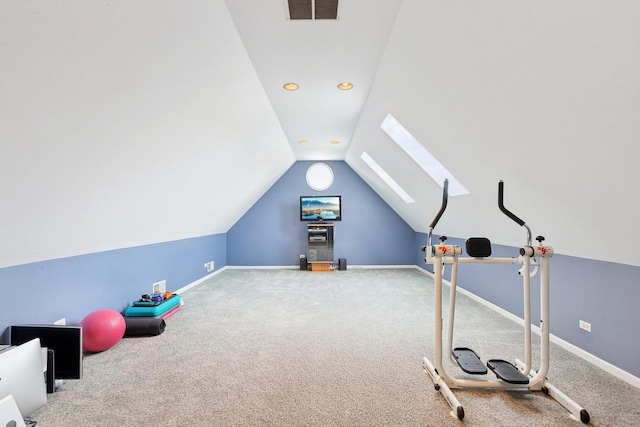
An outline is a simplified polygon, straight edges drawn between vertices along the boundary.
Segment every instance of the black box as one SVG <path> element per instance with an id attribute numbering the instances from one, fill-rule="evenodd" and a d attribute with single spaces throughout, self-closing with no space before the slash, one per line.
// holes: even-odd
<path id="1" fill-rule="evenodd" d="M 305 257 L 301 257 L 300 260 L 300 270 L 302 271 L 306 271 L 308 267 L 307 266 L 307 258 Z"/>
<path id="2" fill-rule="evenodd" d="M 339 262 L 338 269 L 342 271 L 347 270 L 347 262 L 346 258 L 339 258 Z"/>

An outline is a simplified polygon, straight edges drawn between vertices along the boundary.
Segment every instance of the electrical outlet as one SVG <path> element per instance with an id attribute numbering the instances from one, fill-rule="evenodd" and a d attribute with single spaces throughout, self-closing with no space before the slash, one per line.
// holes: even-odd
<path id="1" fill-rule="evenodd" d="M 54 322 L 54 325 L 66 325 L 66 318 L 62 318 Z"/>
<path id="2" fill-rule="evenodd" d="M 591 332 L 591 324 L 585 321 L 581 320 L 579 322 L 579 326 L 580 328 L 589 332 Z"/>
<path id="3" fill-rule="evenodd" d="M 207 272 L 210 272 L 214 270 L 214 261 L 211 261 L 204 264 L 204 265 L 207 270 Z"/>
<path id="4" fill-rule="evenodd" d="M 154 283 L 152 293 L 165 293 L 166 291 L 166 280 L 162 280 L 162 281 Z"/>

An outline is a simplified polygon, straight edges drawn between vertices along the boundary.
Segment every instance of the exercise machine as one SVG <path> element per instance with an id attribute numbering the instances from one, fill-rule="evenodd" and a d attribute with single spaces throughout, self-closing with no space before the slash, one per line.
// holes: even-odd
<path id="1" fill-rule="evenodd" d="M 589 424 L 590 418 L 588 412 L 547 380 L 549 366 L 549 261 L 553 254 L 552 247 L 544 245 L 544 237 L 538 236 L 536 245 L 532 244 L 531 231 L 527 224 L 503 206 L 504 184 L 501 180 L 498 185 L 498 206 L 502 213 L 527 230 L 527 243 L 519 249 L 519 257 L 509 258 L 491 258 L 491 242 L 485 238 L 471 238 L 464 242 L 468 257 L 462 257 L 462 250 L 460 246 L 446 244 L 446 236 L 440 236 L 440 244 L 432 245 L 433 232 L 447 206 L 448 194 L 448 180 L 444 180 L 443 197 L 440 209 L 428 228 L 428 245 L 424 247 L 426 263 L 434 265 L 435 343 L 435 359 L 433 363 L 425 356 L 423 360 L 424 370 L 431 378 L 437 391 L 442 394 L 452 409 L 451 415 L 461 420 L 464 418 L 464 409 L 454 394 L 453 389 L 480 389 L 540 391 L 552 397 L 570 412 L 572 418 Z M 514 364 L 506 360 L 492 359 L 487 361 L 486 366 L 472 349 L 464 347 L 453 348 L 453 332 L 454 328 L 457 272 L 459 264 L 512 264 L 521 266 L 518 272 L 523 277 L 524 301 L 524 309 L 525 351 L 524 360 L 516 359 Z M 482 376 L 482 379 L 457 378 L 448 374 L 443 365 L 443 307 L 442 294 L 443 272 L 446 265 L 450 265 L 451 271 L 447 352 L 452 363 L 470 376 L 475 375 Z M 532 368 L 531 337 L 532 332 L 530 290 L 531 278 L 540 273 L 540 367 L 537 371 Z M 489 379 L 485 376 L 488 372 L 487 368 L 495 373 L 496 379 Z"/>

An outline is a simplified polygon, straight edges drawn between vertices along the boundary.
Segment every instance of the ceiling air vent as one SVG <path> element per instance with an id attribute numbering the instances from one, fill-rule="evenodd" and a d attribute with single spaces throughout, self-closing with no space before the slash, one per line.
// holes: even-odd
<path id="1" fill-rule="evenodd" d="M 338 20 L 338 0 L 288 0 L 289 18 L 291 20 Z"/>

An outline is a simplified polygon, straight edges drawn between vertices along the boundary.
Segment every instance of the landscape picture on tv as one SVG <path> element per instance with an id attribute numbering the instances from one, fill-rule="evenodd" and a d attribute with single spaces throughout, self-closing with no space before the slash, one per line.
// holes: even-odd
<path id="1" fill-rule="evenodd" d="M 325 220 L 332 221 L 341 221 L 341 196 L 300 196 L 300 221 L 321 221 Z"/>

